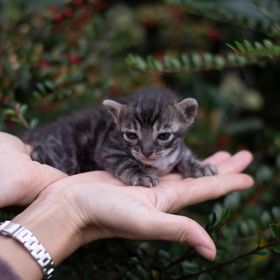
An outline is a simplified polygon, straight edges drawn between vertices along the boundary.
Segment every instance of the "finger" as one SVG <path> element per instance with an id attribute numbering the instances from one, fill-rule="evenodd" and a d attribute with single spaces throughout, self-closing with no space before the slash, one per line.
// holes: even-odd
<path id="1" fill-rule="evenodd" d="M 20 151 L 25 151 L 25 148 L 23 142 L 17 137 L 10 134 L 4 132 L 0 132 L 0 147 L 4 152 L 6 149 Z"/>
<path id="2" fill-rule="evenodd" d="M 26 154 L 31 155 L 33 148 L 33 146 L 29 144 L 25 144 L 24 147 L 25 145 L 25 150 Z"/>
<path id="3" fill-rule="evenodd" d="M 214 243 L 208 234 L 203 227 L 193 220 L 186 217 L 170 214 L 160 213 L 152 218 L 149 222 L 152 223 L 147 227 L 149 228 L 142 232 L 146 232 L 145 238 L 150 239 L 158 239 L 178 242 L 183 243 L 195 248 L 198 253 L 207 259 L 212 260 L 215 258 L 216 252 L 216 248 Z"/>
<path id="4" fill-rule="evenodd" d="M 225 151 L 220 151 L 209 157 L 204 160 L 205 163 L 210 163 L 218 166 L 219 168 L 220 173 L 228 173 L 227 170 L 233 172 L 238 172 L 242 171 L 245 167 L 247 167 L 252 160 L 252 156 L 250 152 L 246 151 L 243 151 L 239 152 L 233 156 L 229 153 Z M 177 173 L 170 173 L 172 174 L 165 175 L 160 178 L 161 181 L 175 180 L 182 179 L 182 175 L 181 175 Z"/>
<path id="5" fill-rule="evenodd" d="M 162 192 L 159 187 L 158 194 L 158 201 L 167 201 L 164 203 L 159 204 L 160 210 L 165 211 L 167 210 L 172 213 L 176 212 L 185 206 L 199 203 L 217 198 L 231 192 L 245 190 L 253 185 L 253 180 L 249 175 L 236 173 L 235 174 L 231 174 L 203 177 L 190 181 L 181 180 L 176 182 L 173 186 L 162 186 Z"/>
<path id="6" fill-rule="evenodd" d="M 205 163 L 210 163 L 216 165 L 217 165 L 226 160 L 230 158 L 231 157 L 230 153 L 229 153 L 225 151 L 220 151 L 218 152 L 204 160 Z M 165 175 L 160 178 L 161 181 L 176 180 L 184 178 L 181 175 L 177 173 L 170 173 L 172 174 Z"/>
<path id="7" fill-rule="evenodd" d="M 171 173 L 160 177 L 160 181 L 163 182 L 163 181 L 178 180 L 183 178 L 183 176 L 181 174 L 177 173 Z"/>
<path id="8" fill-rule="evenodd" d="M 217 165 L 230 158 L 231 157 L 230 153 L 229 153 L 225 151 L 221 151 L 217 152 L 213 155 L 209 157 L 204 160 L 205 163 L 210 163 L 216 165 Z"/>
<path id="9" fill-rule="evenodd" d="M 252 178 L 246 174 L 227 174 L 229 175 L 224 175 L 208 177 L 203 177 L 192 181 L 189 186 L 189 194 L 190 196 L 189 201 L 189 205 L 209 200 L 215 199 L 234 191 L 239 191 L 244 190 L 252 186 L 254 182 Z"/>
<path id="10" fill-rule="evenodd" d="M 252 154 L 248 151 L 240 151 L 231 157 L 217 165 L 219 173 L 220 174 L 224 174 L 241 172 L 242 171 L 251 163 L 253 158 Z"/>

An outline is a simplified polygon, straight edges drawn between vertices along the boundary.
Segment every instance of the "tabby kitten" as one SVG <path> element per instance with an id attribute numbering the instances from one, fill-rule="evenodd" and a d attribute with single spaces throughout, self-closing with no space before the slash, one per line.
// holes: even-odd
<path id="1" fill-rule="evenodd" d="M 81 111 L 42 128 L 25 133 L 23 140 L 33 146 L 32 159 L 55 167 L 68 174 L 74 174 L 94 170 L 107 170 L 129 185 L 153 186 L 158 184 L 158 176 L 176 170 L 185 177 L 198 177 L 218 174 L 216 167 L 210 164 L 205 164 L 198 160 L 184 144 L 183 137 L 188 128 L 192 125 L 196 116 L 198 105 L 195 99 L 187 98 L 179 101 L 171 90 L 153 89 L 145 89 L 137 92 L 123 101 L 104 100 L 102 106 Z"/>

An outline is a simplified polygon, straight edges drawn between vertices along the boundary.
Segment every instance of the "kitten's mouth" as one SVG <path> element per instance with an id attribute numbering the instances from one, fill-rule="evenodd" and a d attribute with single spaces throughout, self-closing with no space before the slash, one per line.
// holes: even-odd
<path id="1" fill-rule="evenodd" d="M 140 159 L 142 162 L 147 163 L 154 163 L 152 162 L 156 161 L 156 159 L 146 158 L 148 157 L 144 157 Z"/>
<path id="2" fill-rule="evenodd" d="M 155 161 L 160 159 L 161 155 L 152 155 L 148 157 L 147 157 L 140 153 L 133 151 L 132 152 L 133 156 L 137 159 L 146 164 L 152 163 L 155 162 Z"/>

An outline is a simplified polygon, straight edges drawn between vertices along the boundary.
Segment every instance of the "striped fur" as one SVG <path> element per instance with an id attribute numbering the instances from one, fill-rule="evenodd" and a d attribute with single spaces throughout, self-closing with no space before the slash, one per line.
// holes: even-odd
<path id="1" fill-rule="evenodd" d="M 166 174 L 175 169 L 179 171 L 184 177 L 197 177 L 217 174 L 216 168 L 211 165 L 201 163 L 183 143 L 183 137 L 195 118 L 197 110 L 196 100 L 189 98 L 179 101 L 173 91 L 158 89 L 145 89 L 137 92 L 130 97 L 119 102 L 111 100 L 104 100 L 103 106 L 83 110 L 42 128 L 24 133 L 23 140 L 33 146 L 32 158 L 42 163 L 46 163 L 59 169 L 68 174 L 74 174 L 94 170 L 107 170 L 127 184 L 132 185 L 153 186 L 158 184 L 158 176 Z"/>

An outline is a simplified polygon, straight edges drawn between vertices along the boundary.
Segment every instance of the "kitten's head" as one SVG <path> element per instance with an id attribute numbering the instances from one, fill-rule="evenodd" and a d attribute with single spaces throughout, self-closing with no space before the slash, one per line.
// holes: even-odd
<path id="1" fill-rule="evenodd" d="M 192 98 L 187 98 L 179 101 L 171 90 L 153 89 L 145 89 L 137 92 L 126 100 L 120 103 L 112 100 L 104 100 L 103 104 L 111 114 L 115 122 L 122 133 L 122 137 L 130 149 L 133 156 L 145 164 L 152 164 L 153 161 L 162 159 L 173 152 L 180 142 L 184 134 L 194 121 L 197 113 L 198 105 L 196 100 Z"/>

